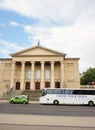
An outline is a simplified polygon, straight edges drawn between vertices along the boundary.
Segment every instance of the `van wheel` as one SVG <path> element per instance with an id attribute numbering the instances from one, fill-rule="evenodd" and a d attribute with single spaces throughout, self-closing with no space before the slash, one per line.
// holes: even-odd
<path id="1" fill-rule="evenodd" d="M 53 103 L 54 105 L 58 105 L 59 103 L 59 101 L 58 100 L 54 100 Z"/>
<path id="2" fill-rule="evenodd" d="M 14 101 L 9 102 L 12 104 L 14 104 Z"/>
<path id="3" fill-rule="evenodd" d="M 88 104 L 90 106 L 94 106 L 94 102 L 93 101 L 89 101 Z"/>
<path id="4" fill-rule="evenodd" d="M 26 101 L 24 101 L 23 104 L 26 104 Z"/>

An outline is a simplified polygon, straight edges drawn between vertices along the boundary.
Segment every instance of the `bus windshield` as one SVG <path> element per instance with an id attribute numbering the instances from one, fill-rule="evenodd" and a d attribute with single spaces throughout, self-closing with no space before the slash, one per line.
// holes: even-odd
<path id="1" fill-rule="evenodd" d="M 44 89 L 42 89 L 41 94 L 41 96 L 45 96 L 46 94 L 46 90 Z"/>

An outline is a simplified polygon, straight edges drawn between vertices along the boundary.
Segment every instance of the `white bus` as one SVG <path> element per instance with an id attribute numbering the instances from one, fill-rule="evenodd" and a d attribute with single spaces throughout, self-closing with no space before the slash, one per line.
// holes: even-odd
<path id="1" fill-rule="evenodd" d="M 55 89 L 49 88 L 44 88 L 46 89 L 42 89 L 42 92 L 40 97 L 39 100 L 41 104 L 83 104 L 92 106 L 95 105 L 95 89 L 83 89 L 69 88 L 71 89 L 67 88 L 53 88 Z"/>

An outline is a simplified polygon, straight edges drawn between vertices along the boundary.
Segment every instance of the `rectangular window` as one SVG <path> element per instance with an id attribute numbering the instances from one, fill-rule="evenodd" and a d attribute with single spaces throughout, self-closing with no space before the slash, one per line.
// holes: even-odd
<path id="1" fill-rule="evenodd" d="M 46 79 L 50 79 L 50 70 L 46 70 L 45 73 L 45 77 Z"/>
<path id="2" fill-rule="evenodd" d="M 39 79 L 41 78 L 41 74 L 40 70 L 36 70 L 36 79 L 40 80 Z"/>
<path id="3" fill-rule="evenodd" d="M 30 80 L 31 78 L 31 71 L 29 69 L 26 74 L 26 79 Z"/>

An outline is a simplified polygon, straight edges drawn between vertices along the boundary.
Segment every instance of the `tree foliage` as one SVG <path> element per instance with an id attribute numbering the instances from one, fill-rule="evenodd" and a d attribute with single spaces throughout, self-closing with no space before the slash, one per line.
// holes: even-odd
<path id="1" fill-rule="evenodd" d="M 84 71 L 83 75 L 80 80 L 81 84 L 82 85 L 95 84 L 95 68 L 89 68 L 85 73 Z"/>

